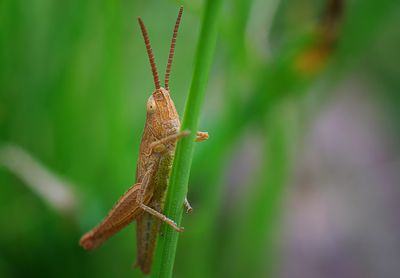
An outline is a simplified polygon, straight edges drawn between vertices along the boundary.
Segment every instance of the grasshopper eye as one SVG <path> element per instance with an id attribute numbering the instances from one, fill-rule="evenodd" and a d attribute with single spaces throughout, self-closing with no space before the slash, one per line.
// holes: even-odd
<path id="1" fill-rule="evenodd" d="M 156 108 L 156 104 L 154 100 L 153 96 L 150 96 L 147 102 L 147 112 L 151 113 L 155 112 Z"/>

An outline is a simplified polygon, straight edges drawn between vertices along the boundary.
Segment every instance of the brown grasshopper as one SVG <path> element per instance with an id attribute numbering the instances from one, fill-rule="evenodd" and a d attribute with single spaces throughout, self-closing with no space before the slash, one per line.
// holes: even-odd
<path id="1" fill-rule="evenodd" d="M 161 221 L 169 225 L 178 232 L 182 232 L 184 228 L 176 226 L 177 224 L 162 213 L 176 145 L 178 139 L 189 134 L 189 131 L 180 131 L 180 121 L 174 104 L 170 96 L 168 84 L 174 52 L 176 40 L 183 8 L 181 6 L 176 22 L 173 33 L 165 77 L 165 88 L 161 87 L 152 50 L 146 29 L 142 20 L 138 17 L 139 24 L 143 35 L 156 89 L 147 100 L 147 114 L 145 126 L 141 141 L 136 171 L 136 182 L 119 200 L 103 221 L 81 238 L 80 245 L 87 250 L 96 248 L 113 235 L 133 221 L 137 220 L 137 260 L 136 265 L 146 274 L 150 272 L 157 237 Z M 195 141 L 202 141 L 208 139 L 208 132 L 197 132 Z M 184 204 L 188 212 L 192 210 L 186 198 Z"/>

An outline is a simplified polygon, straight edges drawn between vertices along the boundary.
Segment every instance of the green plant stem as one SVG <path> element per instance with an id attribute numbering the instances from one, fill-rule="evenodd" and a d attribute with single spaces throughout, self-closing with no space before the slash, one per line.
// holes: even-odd
<path id="1" fill-rule="evenodd" d="M 208 0 L 206 4 L 195 60 L 194 72 L 191 86 L 188 98 L 186 103 L 181 130 L 191 130 L 190 136 L 179 141 L 177 146 L 175 158 L 168 190 L 164 213 L 170 218 L 175 220 L 180 226 L 183 210 L 183 202 L 187 192 L 187 188 L 194 149 L 194 140 L 198 125 L 201 107 L 204 99 L 208 76 L 211 65 L 216 42 L 218 26 L 218 20 L 222 4 L 222 0 Z M 170 228 L 165 226 L 162 232 L 164 236 L 159 239 L 155 260 L 153 273 L 153 277 L 171 277 L 172 274 L 179 234 Z"/>

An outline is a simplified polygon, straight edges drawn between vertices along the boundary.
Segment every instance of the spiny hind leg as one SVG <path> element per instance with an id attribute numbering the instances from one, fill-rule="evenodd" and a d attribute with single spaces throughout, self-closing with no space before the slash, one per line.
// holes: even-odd
<path id="1" fill-rule="evenodd" d="M 172 220 L 163 214 L 157 211 L 152 208 L 145 205 L 146 204 L 141 203 L 140 206 L 143 210 L 154 216 L 170 226 L 175 230 L 178 232 L 183 232 L 184 230 L 184 228 L 182 227 L 178 227 L 176 223 Z"/>
<path id="2" fill-rule="evenodd" d="M 204 132 L 198 131 L 196 134 L 196 136 L 195 141 L 197 142 L 201 142 L 206 140 L 210 137 L 209 136 L 208 132 Z"/>

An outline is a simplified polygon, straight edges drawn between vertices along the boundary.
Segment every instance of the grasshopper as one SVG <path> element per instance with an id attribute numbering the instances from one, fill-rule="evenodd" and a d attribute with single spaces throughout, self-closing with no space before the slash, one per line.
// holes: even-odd
<path id="1" fill-rule="evenodd" d="M 136 171 L 136 182 L 118 201 L 103 221 L 80 239 L 80 245 L 87 250 L 95 249 L 113 235 L 133 221 L 137 221 L 137 260 L 136 264 L 146 275 L 151 271 L 152 259 L 161 222 L 166 223 L 178 232 L 182 232 L 184 227 L 178 227 L 176 223 L 162 213 L 177 141 L 180 138 L 189 135 L 189 131 L 180 131 L 180 120 L 174 104 L 170 96 L 168 84 L 175 47 L 176 39 L 183 10 L 181 6 L 175 25 L 165 75 L 165 88 L 161 87 L 153 53 L 146 28 L 139 16 L 138 20 L 144 40 L 151 68 L 155 86 L 155 90 L 147 100 L 147 112 L 146 121 L 140 147 Z M 196 132 L 196 141 L 202 141 L 208 139 L 208 132 Z M 191 211 L 191 206 L 185 197 L 184 205 L 187 212 Z"/>

